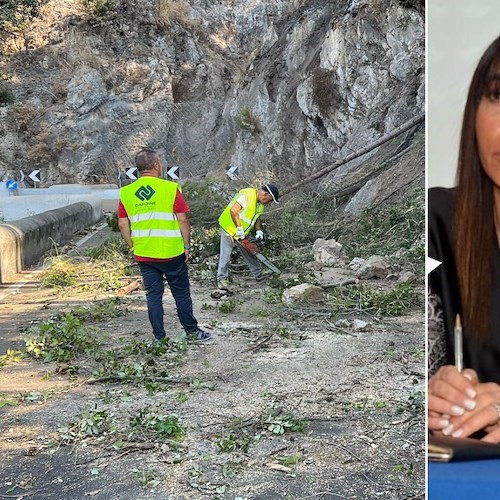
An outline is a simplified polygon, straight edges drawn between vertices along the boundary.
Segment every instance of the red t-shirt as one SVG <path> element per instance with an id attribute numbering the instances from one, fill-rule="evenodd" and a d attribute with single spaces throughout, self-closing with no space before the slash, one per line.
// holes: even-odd
<path id="1" fill-rule="evenodd" d="M 177 190 L 176 197 L 174 203 L 173 209 L 174 213 L 188 213 L 190 210 L 188 205 L 179 189 Z M 135 260 L 138 262 L 165 262 L 173 259 L 172 258 L 164 259 L 160 259 L 148 257 L 144 257 L 135 255 Z M 128 218 L 127 212 L 120 199 L 118 207 L 118 218 Z"/>

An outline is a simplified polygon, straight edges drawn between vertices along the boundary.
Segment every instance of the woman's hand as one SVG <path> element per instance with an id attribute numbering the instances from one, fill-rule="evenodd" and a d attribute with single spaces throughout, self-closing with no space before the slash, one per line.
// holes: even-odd
<path id="1" fill-rule="evenodd" d="M 481 439 L 485 441 L 496 443 L 500 442 L 500 427 L 499 423 L 500 417 L 500 385 L 495 383 L 483 383 L 476 386 L 477 393 L 476 402 L 476 408 L 472 411 L 468 411 L 459 416 L 450 418 L 450 425 L 443 429 L 443 434 L 450 434 L 454 437 L 468 437 L 478 431 L 482 430 L 486 432 L 486 436 Z"/>
<path id="2" fill-rule="evenodd" d="M 428 425 L 430 430 L 435 431 L 443 430 L 447 435 L 454 431 L 450 428 L 450 418 L 462 416 L 476 408 L 476 403 L 475 399 L 478 393 L 478 378 L 475 370 L 466 369 L 459 373 L 453 365 L 447 365 L 440 368 L 430 379 L 428 385 Z"/>

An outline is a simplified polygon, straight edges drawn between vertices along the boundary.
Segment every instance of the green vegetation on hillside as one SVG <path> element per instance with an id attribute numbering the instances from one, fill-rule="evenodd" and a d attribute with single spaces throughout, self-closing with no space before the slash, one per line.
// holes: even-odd
<path id="1" fill-rule="evenodd" d="M 46 1 L 47 0 L 0 0 L 0 28 L 6 32 L 15 33 L 20 33 L 27 29 L 32 20 L 39 15 L 41 8 Z"/>

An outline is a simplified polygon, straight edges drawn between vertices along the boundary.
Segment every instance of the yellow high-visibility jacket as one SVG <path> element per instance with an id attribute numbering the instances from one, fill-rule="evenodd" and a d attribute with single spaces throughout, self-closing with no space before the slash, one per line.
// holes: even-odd
<path id="1" fill-rule="evenodd" d="M 257 189 L 251 188 L 247 188 L 239 191 L 224 210 L 219 218 L 219 225 L 233 238 L 236 232 L 236 227 L 230 213 L 231 208 L 232 208 L 242 194 L 246 196 L 247 201 L 246 205 L 239 214 L 240 220 L 246 235 L 249 233 L 257 220 L 262 214 L 265 206 L 258 201 L 257 196 Z"/>
<path id="2" fill-rule="evenodd" d="M 146 176 L 138 179 L 131 184 L 120 189 L 120 199 L 126 210 L 131 224 L 131 236 L 134 247 L 134 254 L 138 256 L 163 259 L 175 257 L 184 252 L 184 244 L 180 229 L 179 223 L 173 209 L 177 191 L 181 189 L 177 183 L 154 177 Z"/>

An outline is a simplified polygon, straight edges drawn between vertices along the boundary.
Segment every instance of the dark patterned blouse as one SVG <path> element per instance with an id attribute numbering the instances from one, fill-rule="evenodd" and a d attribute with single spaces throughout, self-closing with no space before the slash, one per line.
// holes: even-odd
<path id="1" fill-rule="evenodd" d="M 453 328 L 456 314 L 461 312 L 460 300 L 455 263 L 455 254 L 452 233 L 454 189 L 433 188 L 428 191 L 428 253 L 430 257 L 443 263 L 429 274 L 428 317 L 428 355 L 429 375 L 433 374 L 443 364 L 454 364 L 453 354 L 454 350 Z M 495 245 L 492 284 L 491 290 L 484 290 L 485 294 L 490 293 L 492 297 L 491 326 L 490 335 L 484 343 L 479 343 L 472 338 L 464 328 L 464 367 L 475 368 L 481 382 L 500 382 L 500 251 L 495 241 L 491 243 Z"/>

